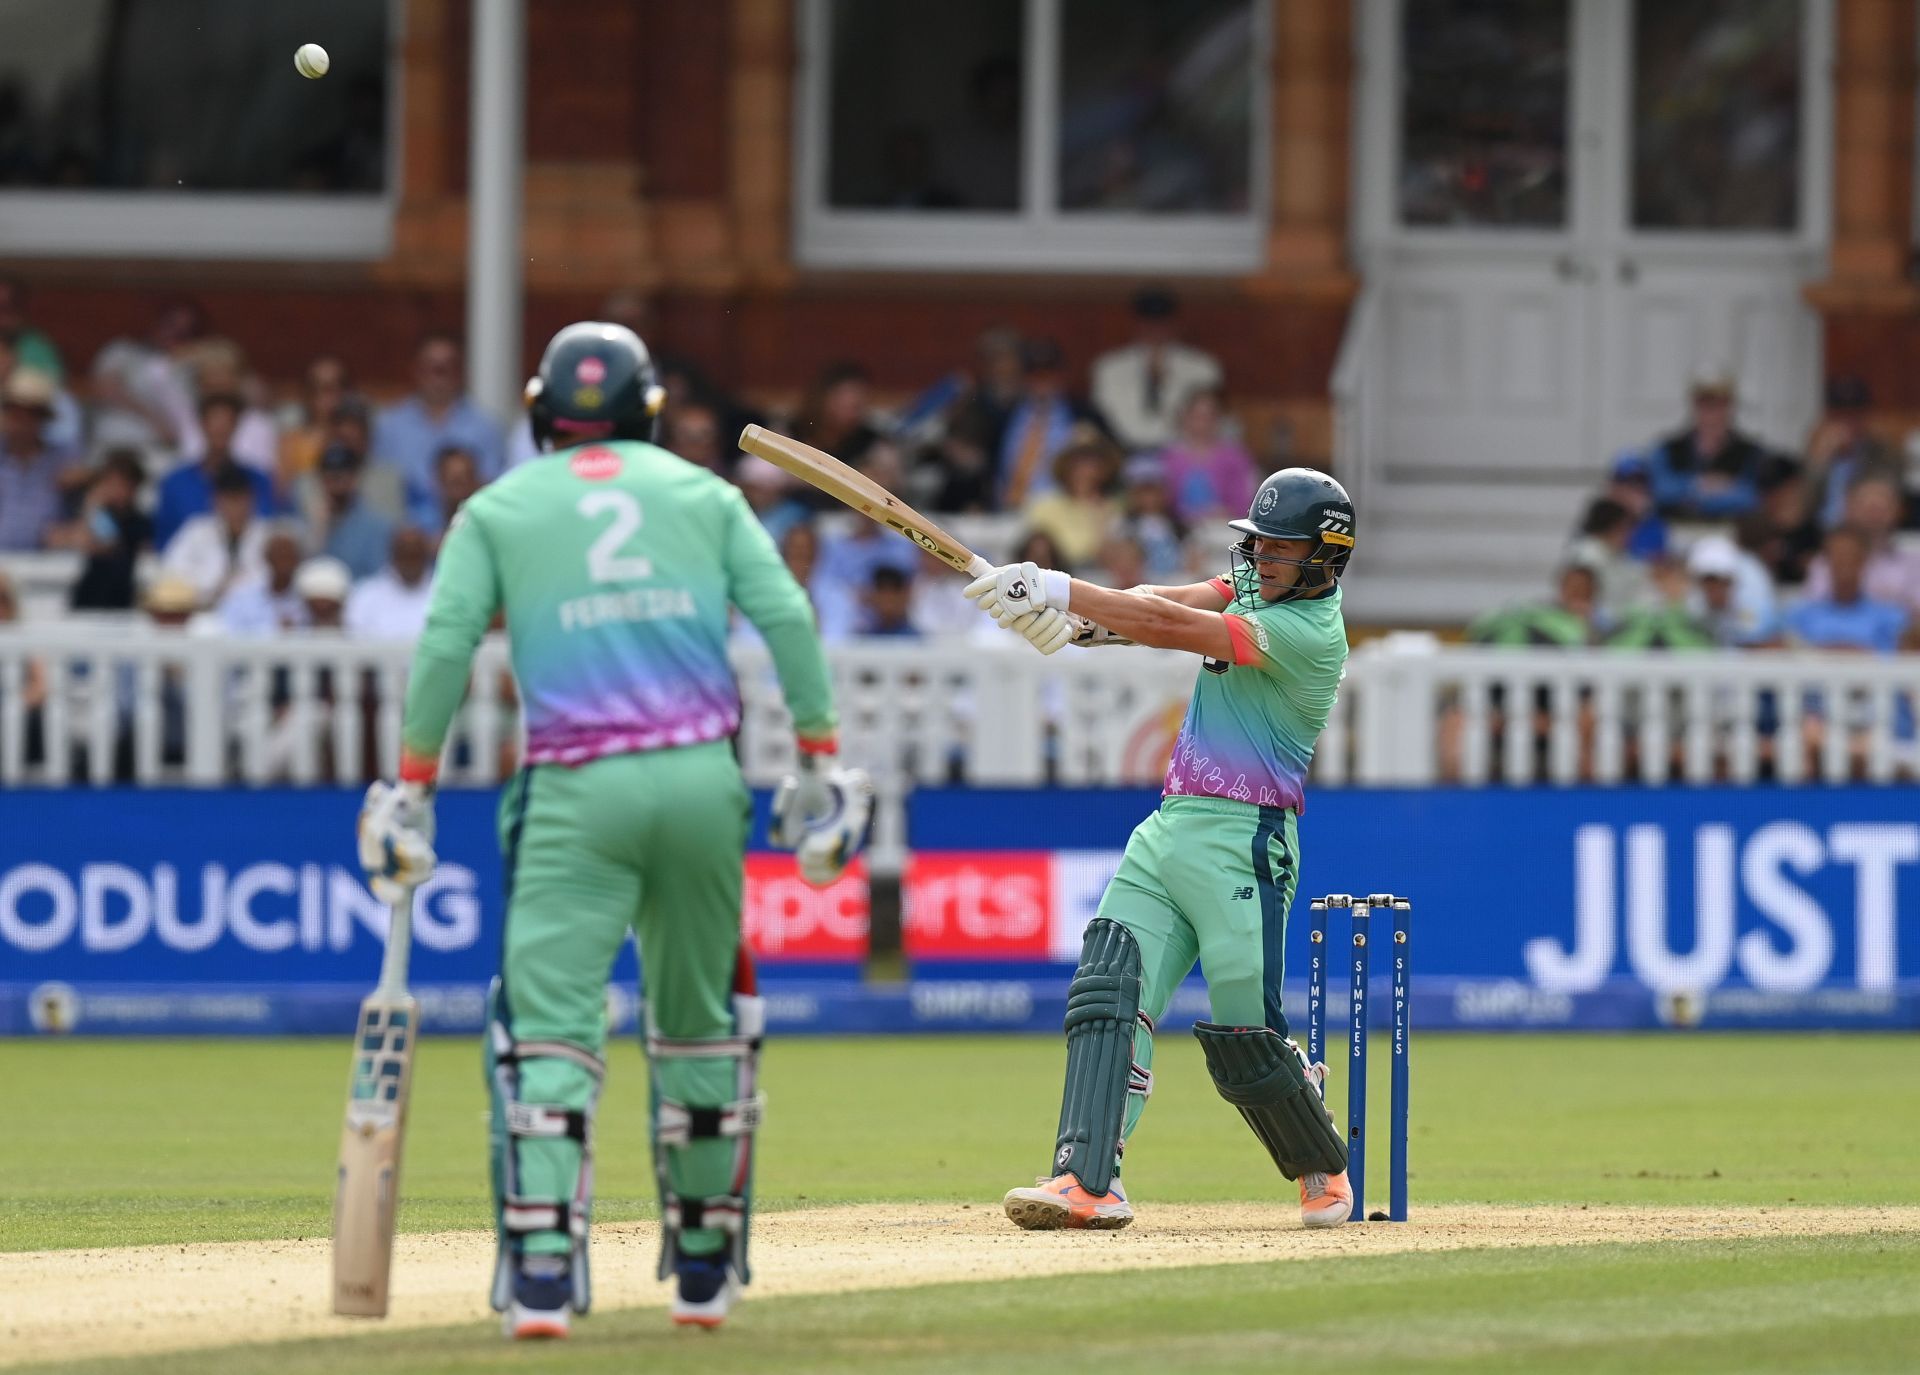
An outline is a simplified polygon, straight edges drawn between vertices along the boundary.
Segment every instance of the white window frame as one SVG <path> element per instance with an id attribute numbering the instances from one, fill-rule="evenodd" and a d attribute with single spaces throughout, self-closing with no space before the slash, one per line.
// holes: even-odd
<path id="1" fill-rule="evenodd" d="M 1061 0 L 1024 0 L 1022 209 L 1008 212 L 903 210 L 855 211 L 833 209 L 828 200 L 832 0 L 801 0 L 798 77 L 795 84 L 794 233 L 796 259 L 803 267 L 842 270 L 889 270 L 1151 272 L 1169 274 L 1237 273 L 1257 270 L 1264 262 L 1270 205 L 1272 20 L 1270 0 L 1252 0 L 1250 207 L 1241 214 L 1154 215 L 1136 212 L 1064 211 L 1056 206 Z"/>
<path id="2" fill-rule="evenodd" d="M 391 254 L 402 167 L 402 68 L 406 15 L 406 0 L 387 0 L 387 183 L 382 193 L 340 195 L 61 190 L 0 190 L 0 243 L 8 257 L 281 260 L 378 260 Z"/>

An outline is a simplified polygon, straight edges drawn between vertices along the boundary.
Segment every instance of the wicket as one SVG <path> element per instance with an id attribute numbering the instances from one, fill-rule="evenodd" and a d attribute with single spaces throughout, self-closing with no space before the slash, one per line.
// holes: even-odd
<path id="1" fill-rule="evenodd" d="M 1315 1064 L 1325 1059 L 1328 961 L 1328 910 L 1339 909 L 1350 912 L 1351 947 L 1348 1028 L 1347 1132 L 1349 1148 L 1349 1179 L 1353 1193 L 1353 1220 L 1371 1220 L 1365 1210 L 1368 1050 L 1371 916 L 1376 909 L 1390 909 L 1393 917 L 1392 988 L 1392 1054 L 1390 1082 L 1389 1205 L 1386 1221 L 1405 1222 L 1408 1216 L 1407 1154 L 1410 1038 L 1410 900 L 1389 894 L 1352 895 L 1334 894 L 1311 901 L 1307 1057 Z"/>

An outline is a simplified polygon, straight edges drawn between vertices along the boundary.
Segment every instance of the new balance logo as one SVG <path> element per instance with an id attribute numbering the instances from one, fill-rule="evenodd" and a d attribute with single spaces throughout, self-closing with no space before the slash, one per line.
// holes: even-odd
<path id="1" fill-rule="evenodd" d="M 1240 887 L 1235 889 L 1232 895 L 1232 900 L 1238 901 L 1245 900 L 1250 900 L 1254 895 L 1254 887 Z"/>

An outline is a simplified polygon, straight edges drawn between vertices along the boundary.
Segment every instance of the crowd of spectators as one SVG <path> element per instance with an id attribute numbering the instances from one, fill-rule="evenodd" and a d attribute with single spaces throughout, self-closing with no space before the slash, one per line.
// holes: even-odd
<path id="1" fill-rule="evenodd" d="M 1497 610 L 1469 627 L 1469 638 L 1483 642 L 1644 647 L 1809 648 L 1880 655 L 1920 646 L 1920 533 L 1920 466 L 1867 428 L 1871 392 L 1858 377 L 1829 379 L 1824 412 L 1799 453 L 1778 452 L 1741 431 L 1736 422 L 1737 382 L 1725 372 L 1707 370 L 1692 379 L 1689 426 L 1615 458 L 1605 487 L 1591 499 L 1574 533 L 1551 602 Z"/>
<path id="2" fill-rule="evenodd" d="M 1488 644 L 1756 652 L 1802 649 L 1883 657 L 1920 647 L 1920 442 L 1898 450 L 1867 428 L 1872 394 L 1858 377 L 1837 376 L 1827 383 L 1824 413 L 1797 454 L 1774 450 L 1738 429 L 1736 379 L 1709 369 L 1691 379 L 1689 426 L 1615 458 L 1604 487 L 1591 498 L 1573 534 L 1549 601 L 1507 607 L 1481 617 L 1468 627 L 1468 640 Z M 1864 769 L 1874 705 L 1856 700 L 1839 708 L 1849 724 L 1851 768 Z M 1771 768 L 1781 702 L 1769 689 L 1755 702 L 1762 769 Z M 1804 749 L 1821 750 L 1832 706 L 1815 693 L 1806 696 L 1800 718 Z M 1912 702 L 1896 693 L 1887 726 L 1902 741 L 1914 736 Z M 1592 706 L 1583 702 L 1578 718 L 1582 777 L 1592 768 Z M 1543 767 L 1550 729 L 1545 702 L 1536 704 L 1535 743 Z M 1668 710 L 1676 722 L 1687 708 L 1677 699 Z M 1730 704 L 1718 698 L 1715 713 L 1723 718 Z"/>
<path id="3" fill-rule="evenodd" d="M 420 629 L 435 549 L 459 503 L 507 469 L 537 457 L 524 416 L 503 427 L 464 394 L 461 340 L 441 332 L 419 340 L 406 392 L 383 406 L 361 391 L 344 360 L 327 352 L 311 359 L 296 395 L 279 397 L 191 302 L 164 305 L 144 332 L 109 341 L 84 370 L 60 355 L 58 322 L 34 320 L 24 284 L 0 278 L 0 555 L 43 549 L 77 550 L 83 566 L 70 594 L 76 612 L 136 611 L 236 634 L 271 635 L 329 621 L 312 608 L 339 602 L 349 632 L 409 639 Z M 839 456 L 928 511 L 995 518 L 999 556 L 1032 546 L 1050 563 L 1100 581 L 1127 585 L 1212 575 L 1223 560 L 1221 520 L 1243 515 L 1264 468 L 1247 446 L 1214 357 L 1181 338 L 1179 303 L 1166 290 L 1142 289 L 1132 301 L 1133 334 L 1075 371 L 1057 341 L 994 327 L 972 342 L 970 358 L 892 407 L 881 404 L 865 366 L 849 360 L 827 367 L 789 413 L 762 414 L 673 350 L 639 293 L 615 292 L 602 312 L 649 340 L 668 396 L 659 441 L 680 457 L 737 483 L 815 602 L 826 638 L 964 634 L 975 628 L 952 572 L 768 464 L 739 454 L 731 439 L 748 419 L 766 419 Z"/>

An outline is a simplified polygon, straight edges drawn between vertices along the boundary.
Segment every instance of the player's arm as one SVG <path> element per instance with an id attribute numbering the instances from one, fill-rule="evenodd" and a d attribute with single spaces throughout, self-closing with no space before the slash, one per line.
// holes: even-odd
<path id="1" fill-rule="evenodd" d="M 1174 586 L 1142 585 L 1129 590 L 1133 593 L 1152 595 L 1200 610 L 1216 612 L 1224 611 L 1233 599 L 1231 587 L 1226 577 L 1217 577 L 1203 582 Z"/>
<path id="2" fill-rule="evenodd" d="M 456 516 L 444 541 L 436 565 L 425 628 L 418 641 L 408 680 L 402 727 L 401 780 L 430 783 L 434 780 L 446 734 L 468 688 L 473 655 L 503 600 L 497 563 L 482 521 L 468 508 Z"/>
<path id="3" fill-rule="evenodd" d="M 1216 659 L 1231 660 L 1235 650 L 1227 616 L 1221 614 L 1227 599 L 1208 583 L 1169 590 L 1194 595 L 1194 602 L 1161 595 L 1161 589 L 1114 590 L 1072 578 L 1065 609 L 1139 645 L 1185 651 Z M 1212 604 L 1210 608 L 1195 604 L 1203 594 Z"/>
<path id="4" fill-rule="evenodd" d="M 788 570 L 769 536 L 737 490 L 729 488 L 724 497 L 728 504 L 725 558 L 728 597 L 766 641 L 803 753 L 834 751 L 837 725 L 830 676 L 812 608 L 807 595 Z"/>

